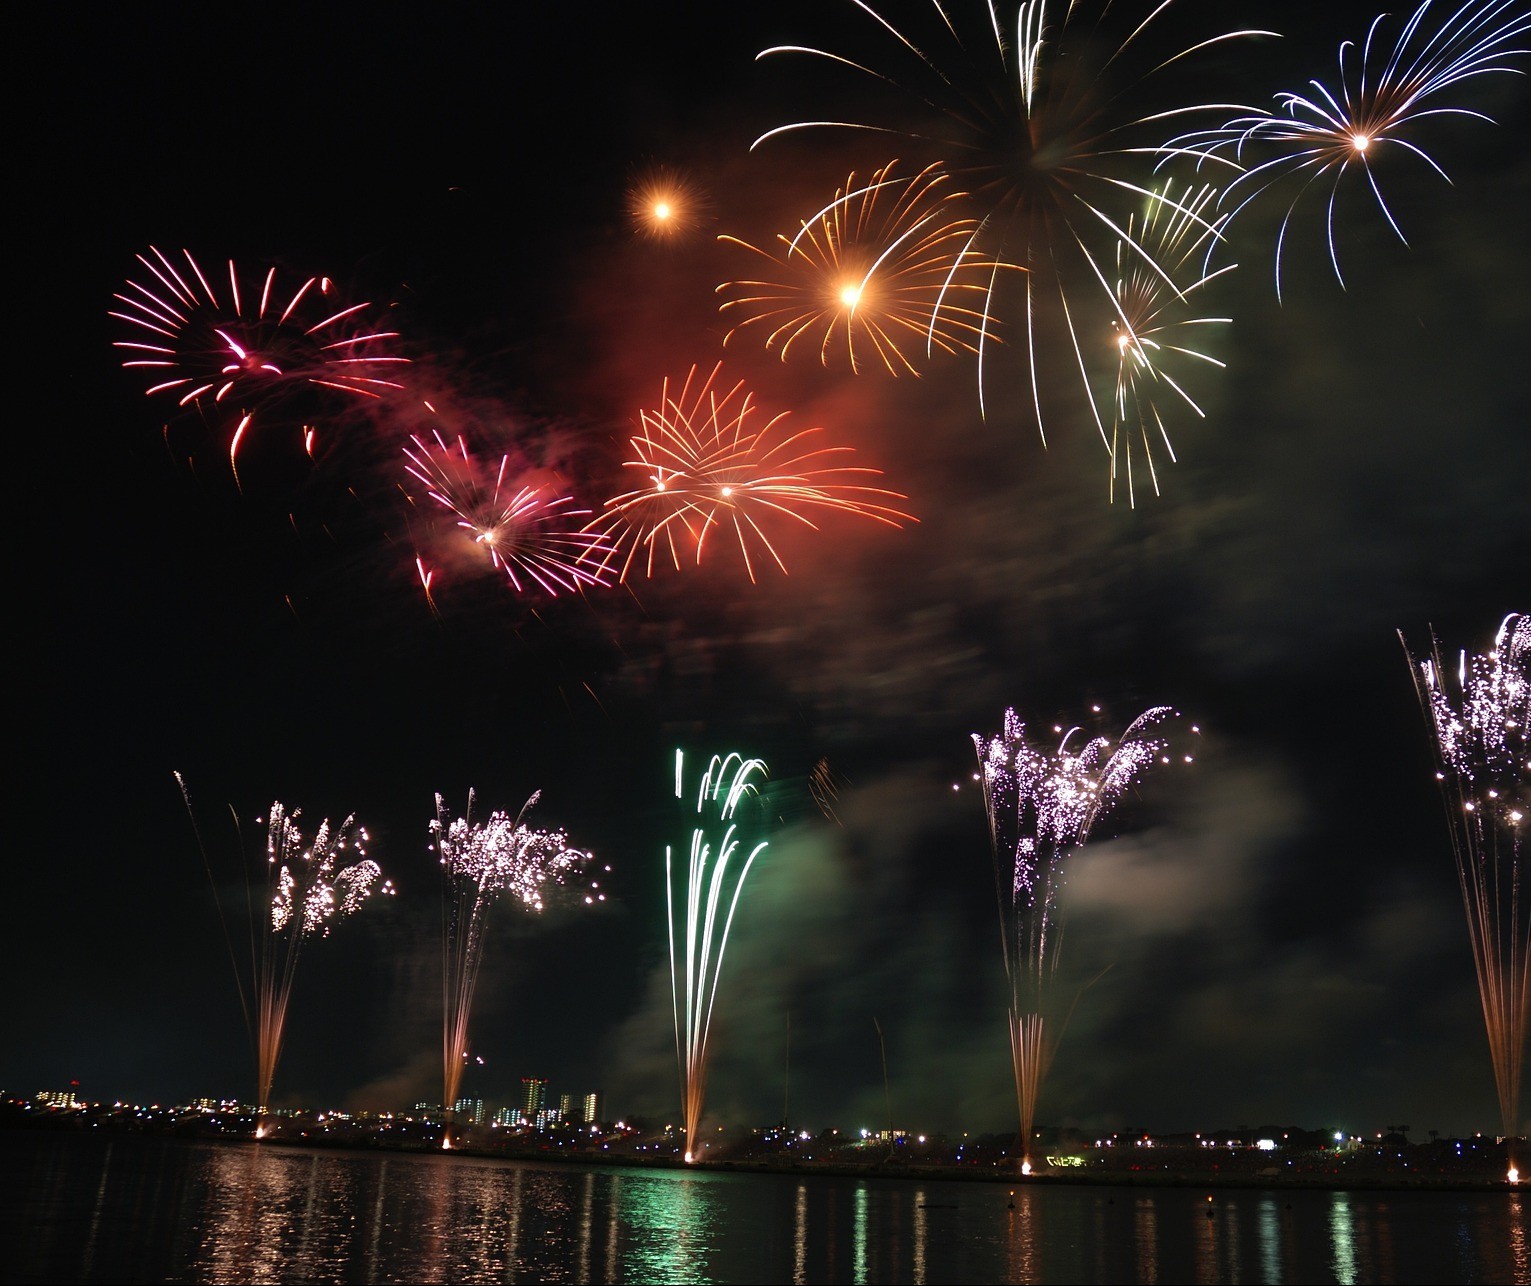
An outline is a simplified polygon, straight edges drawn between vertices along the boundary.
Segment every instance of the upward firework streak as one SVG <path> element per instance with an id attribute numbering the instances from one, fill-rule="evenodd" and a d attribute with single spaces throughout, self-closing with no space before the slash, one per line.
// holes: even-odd
<path id="1" fill-rule="evenodd" d="M 290 811 L 275 801 L 268 812 L 263 899 L 259 907 L 252 906 L 252 939 L 254 1031 L 258 1070 L 258 1106 L 263 1117 L 268 1111 L 274 1075 L 283 1045 L 286 1016 L 301 947 L 306 938 L 328 936 L 334 920 L 346 918 L 358 910 L 372 893 L 393 894 L 392 882 L 383 879 L 377 863 L 364 857 L 365 830 L 354 828 L 353 816 L 334 826 L 325 818 L 307 848 L 297 825 L 299 810 Z M 350 848 L 364 859 L 336 870 L 338 863 Z M 236 958 L 241 1000 L 249 1023 L 250 1006 Z M 175 774 L 195 830 L 196 826 L 184 779 Z M 266 1132 L 264 1120 L 257 1131 L 257 1138 Z M 253 897 L 254 885 L 246 890 Z"/>
<path id="2" fill-rule="evenodd" d="M 753 146 L 789 131 L 830 127 L 895 136 L 930 154 L 969 192 L 977 226 L 968 244 L 987 263 L 1024 269 L 1024 295 L 1012 309 L 1025 339 L 1028 378 L 1037 428 L 1043 425 L 1039 336 L 1045 318 L 1054 316 L 1068 336 L 1084 394 L 1103 441 L 1110 445 L 1091 385 L 1097 347 L 1080 336 L 1084 311 L 1109 310 L 1128 329 L 1110 284 L 1112 252 L 1120 241 L 1175 293 L 1173 274 L 1130 230 L 1123 203 L 1169 199 L 1149 186 L 1155 166 L 1175 159 L 1179 150 L 1164 140 L 1171 121 L 1224 108 L 1219 104 L 1187 104 L 1173 91 L 1158 97 L 1165 76 L 1210 47 L 1257 32 L 1231 30 L 1174 50 L 1152 49 L 1170 2 L 1149 5 L 1113 46 L 1104 45 L 1111 2 L 1056 4 L 1062 15 L 1050 21 L 1048 0 L 951 6 L 932 0 L 930 21 L 921 28 L 895 25 L 866 0 L 852 0 L 877 26 L 889 69 L 819 48 L 777 45 L 758 56 L 810 56 L 861 75 L 873 93 L 905 98 L 905 108 L 857 120 L 813 120 L 784 125 L 761 136 Z M 978 343 L 980 407 L 984 406 L 988 349 L 995 321 L 1013 312 L 1002 286 L 1015 275 L 994 269 L 981 309 Z M 1177 206 L 1185 218 L 1201 221 L 1196 212 Z"/>
<path id="3" fill-rule="evenodd" d="M 849 447 L 810 446 L 819 428 L 779 433 L 787 412 L 756 424 L 757 406 L 740 381 L 721 393 L 716 385 L 721 363 L 701 380 L 694 366 L 678 390 L 665 380 L 659 409 L 641 412 L 642 433 L 630 440 L 637 457 L 624 465 L 643 473 L 643 486 L 605 501 L 606 512 L 587 524 L 589 532 L 613 546 L 598 562 L 602 572 L 620 562 L 619 580 L 625 582 L 636 566 L 652 577 L 656 553 L 663 551 L 677 570 L 686 561 L 700 564 L 706 538 L 715 529 L 733 532 L 750 579 L 755 580 L 752 544 L 787 571 L 766 531 L 783 517 L 817 530 L 807 513 L 816 510 L 843 511 L 897 526 L 910 517 L 882 502 L 904 499 L 903 495 L 864 485 L 860 480 L 878 473 L 873 469 L 829 463 L 852 453 Z"/>
<path id="4" fill-rule="evenodd" d="M 691 836 L 683 902 L 677 910 L 677 864 L 668 845 L 666 851 L 667 919 L 669 930 L 672 999 L 686 1136 L 686 1161 L 693 1161 L 706 1088 L 709 1029 L 729 931 L 750 867 L 770 841 L 761 839 L 740 862 L 742 836 L 737 815 L 740 804 L 757 790 L 752 778 L 766 776 L 765 762 L 733 754 L 713 756 L 696 792 L 695 811 L 698 821 Z M 685 799 L 682 752 L 676 751 L 675 798 Z"/>
<path id="5" fill-rule="evenodd" d="M 1112 749 L 1109 739 L 1098 737 L 1070 750 L 1081 729 L 1054 729 L 1063 735 L 1055 751 L 1036 749 L 1025 739 L 1025 727 L 1013 710 L 1006 710 L 1002 733 L 987 739 L 973 734 L 991 837 L 1006 970 L 1010 986 L 1010 1029 L 1021 1133 L 1020 1162 L 1028 1173 L 1038 1094 L 1063 1032 L 1051 1023 L 1050 992 L 1058 962 L 1062 928 L 1054 922 L 1065 860 L 1087 842 L 1094 826 L 1151 764 L 1168 761 L 1168 740 L 1153 731 L 1174 713 L 1169 707 L 1154 707 L 1137 717 Z"/>
<path id="6" fill-rule="evenodd" d="M 1531 1001 L 1531 890 L 1524 889 L 1527 832 L 1531 817 L 1531 617 L 1513 613 L 1503 620 L 1491 650 L 1482 655 L 1462 654 L 1454 673 L 1443 664 L 1439 642 L 1432 636 L 1428 654 L 1409 657 L 1421 707 L 1433 733 L 1440 782 L 1446 806 L 1506 1138 L 1520 1135 L 1519 1092 Z"/>
<path id="7" fill-rule="evenodd" d="M 468 1026 L 480 965 L 489 906 L 503 895 L 534 911 L 542 911 L 545 888 L 564 882 L 588 863 L 590 854 L 570 847 L 562 830 L 537 830 L 525 825 L 525 817 L 541 796 L 536 791 L 514 819 L 502 811 L 493 812 L 484 824 L 472 820 L 474 796 L 470 790 L 466 815 L 451 819 L 440 794 L 436 796 L 437 816 L 429 825 L 443 873 L 443 1031 L 444 1111 L 450 1112 L 456 1101 L 468 1049 Z M 606 899 L 594 880 L 583 898 L 589 904 Z"/>
<path id="8" fill-rule="evenodd" d="M 765 345 L 785 359 L 799 341 L 816 350 L 826 366 L 832 351 L 843 349 L 853 372 L 872 354 L 889 373 L 919 373 L 905 350 L 913 340 L 924 350 L 975 350 L 983 324 L 984 268 L 970 248 L 977 222 L 951 216 L 952 204 L 963 197 L 934 165 L 911 177 L 898 175 L 890 163 L 859 185 L 853 173 L 832 204 L 803 225 L 796 237 L 779 236 L 780 257 L 730 236 L 719 238 L 755 253 L 772 266 L 768 279 L 728 282 L 717 290 L 732 295 L 719 308 L 732 322 L 724 343 L 749 326 L 766 329 Z"/>
<path id="9" fill-rule="evenodd" d="M 360 324 L 369 303 L 337 306 L 330 278 L 308 278 L 289 295 L 277 291 L 275 266 L 242 289 L 234 261 L 228 261 L 226 286 L 205 274 L 189 251 L 183 251 L 184 265 L 152 246 L 148 255 L 136 256 L 148 277 L 127 282 L 110 315 L 133 326 L 134 340 L 113 343 L 124 355 L 123 367 L 151 372 L 154 380 L 146 393 L 173 396 L 181 408 L 192 404 L 233 408 L 238 417 L 229 446 L 230 463 L 237 473 L 238 452 L 260 409 L 284 402 L 299 388 L 309 387 L 371 398 L 403 387 L 391 377 L 408 359 L 386 351 L 399 334 Z M 314 427 L 304 424 L 305 447 L 312 455 Z"/>
<path id="10" fill-rule="evenodd" d="M 455 519 L 455 525 L 467 541 L 520 592 L 533 585 L 550 595 L 606 584 L 599 569 L 601 558 L 612 551 L 602 538 L 569 520 L 588 517 L 590 510 L 569 508 L 573 499 L 556 494 L 550 486 L 524 482 L 510 475 L 510 457 L 502 457 L 497 467 L 485 468 L 469 451 L 461 435 L 450 445 L 437 431 L 427 440 L 415 435 L 404 449 L 408 473 L 425 487 L 427 496 Z M 431 572 L 419 561 L 421 579 L 429 597 Z"/>
<path id="11" fill-rule="evenodd" d="M 1223 193 L 1235 213 L 1270 187 L 1289 179 L 1296 190 L 1280 226 L 1275 255 L 1276 290 L 1281 295 L 1282 255 L 1291 219 L 1306 192 L 1317 183 L 1328 187 L 1325 231 L 1329 255 L 1337 279 L 1343 284 L 1335 236 L 1336 202 L 1344 186 L 1364 180 L 1383 216 L 1401 241 L 1407 240 L 1380 188 L 1375 170 L 1384 157 L 1411 157 L 1446 180 L 1444 168 L 1415 140 L 1421 125 L 1443 117 L 1463 117 L 1492 122 L 1485 113 L 1442 101 L 1446 94 L 1483 75 L 1519 71 L 1514 62 L 1529 50 L 1512 46 L 1531 30 L 1531 15 L 1520 0 L 1467 0 L 1436 29 L 1424 24 L 1432 1 L 1424 0 L 1405 24 L 1390 50 L 1380 37 L 1387 13 L 1374 18 L 1361 45 L 1347 39 L 1339 47 L 1337 80 L 1333 88 L 1316 79 L 1309 83 L 1313 93 L 1288 92 L 1277 95 L 1280 112 L 1252 111 L 1214 130 L 1187 134 L 1176 142 L 1212 156 L 1233 158 L 1242 170 Z"/>

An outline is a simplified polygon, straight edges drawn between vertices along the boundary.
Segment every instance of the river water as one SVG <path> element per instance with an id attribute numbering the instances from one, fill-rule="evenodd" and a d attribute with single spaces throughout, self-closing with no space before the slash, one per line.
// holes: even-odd
<path id="1" fill-rule="evenodd" d="M 1003 1183 L 870 1179 L 547 1165 L 426 1154 L 358 1153 L 139 1137 L 0 1130 L 0 1282 L 180 1282 L 1081 1283 L 1531 1283 L 1527 1194 L 1162 1188 L 1032 1184 L 1010 1191 Z"/>

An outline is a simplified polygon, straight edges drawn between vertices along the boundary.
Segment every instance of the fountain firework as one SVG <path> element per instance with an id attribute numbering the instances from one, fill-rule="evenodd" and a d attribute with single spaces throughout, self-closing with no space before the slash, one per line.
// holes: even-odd
<path id="1" fill-rule="evenodd" d="M 526 825 L 525 817 L 539 800 L 541 791 L 534 792 L 515 818 L 495 810 L 483 824 L 472 821 L 475 794 L 470 789 L 465 816 L 452 820 L 441 795 L 436 796 L 437 815 L 429 827 L 443 872 L 443 1030 L 444 1114 L 453 1110 L 468 1052 L 468 1024 L 479 971 L 488 909 L 503 894 L 536 912 L 543 909 L 545 887 L 562 883 L 589 863 L 590 853 L 570 847 L 563 830 L 538 830 Z M 583 899 L 587 905 L 606 900 L 598 881 L 592 881 Z"/>
<path id="2" fill-rule="evenodd" d="M 388 896 L 395 892 L 391 882 L 382 878 L 378 864 L 364 856 L 368 834 L 349 816 L 336 826 L 325 818 L 307 848 L 297 824 L 301 810 L 289 810 L 278 801 L 272 803 L 266 819 L 266 854 L 261 903 L 255 904 L 256 880 L 246 884 L 251 926 L 251 950 L 254 1021 L 240 965 L 229 938 L 242 1003 L 257 1054 L 259 1138 L 268 1132 L 264 1119 L 269 1109 L 271 1089 L 284 1038 L 286 1016 L 301 948 L 306 938 L 329 936 L 333 921 L 353 915 L 374 891 Z M 185 781 L 178 772 L 176 778 L 201 844 Z M 335 869 L 350 848 L 363 860 Z"/>
<path id="3" fill-rule="evenodd" d="M 1439 781 L 1446 805 L 1505 1136 L 1519 1136 L 1519 1092 L 1531 999 L 1531 898 L 1523 892 L 1526 832 L 1531 816 L 1531 750 L 1526 733 L 1531 720 L 1531 617 L 1512 613 L 1503 619 L 1490 650 L 1480 656 L 1461 652 L 1453 683 L 1433 633 L 1427 653 L 1415 656 L 1403 638 L 1421 707 L 1433 735 Z"/>
<path id="4" fill-rule="evenodd" d="M 691 835 L 684 906 L 677 915 L 676 867 L 670 846 L 666 847 L 667 920 L 669 931 L 672 1001 L 685 1126 L 687 1163 L 696 1158 L 696 1143 L 705 1094 L 710 1024 L 728 936 L 748 871 L 770 841 L 758 841 L 740 864 L 741 837 L 737 811 L 743 799 L 758 792 L 752 778 L 767 775 L 765 762 L 732 752 L 725 756 L 713 755 L 695 796 L 696 824 Z M 683 751 L 675 752 L 675 798 L 686 799 L 683 777 Z M 727 902 L 720 931 L 717 917 Z M 709 826 L 721 827 L 721 834 L 709 831 Z"/>
<path id="5" fill-rule="evenodd" d="M 1018 1159 L 1028 1173 L 1038 1094 L 1062 1034 L 1062 1026 L 1051 1020 L 1052 992 L 1062 939 L 1057 910 L 1065 860 L 1086 843 L 1095 824 L 1152 763 L 1169 762 L 1167 737 L 1155 732 L 1175 711 L 1162 705 L 1143 712 L 1114 744 L 1099 735 L 1075 749 L 1069 745 L 1082 732 L 1078 727 L 1053 729 L 1062 736 L 1054 751 L 1036 748 L 1026 739 L 1025 726 L 1012 708 L 1005 712 L 1002 733 L 988 738 L 973 734 L 992 845 L 1005 963 L 1009 984 L 1010 1034 L 1021 1131 Z"/>

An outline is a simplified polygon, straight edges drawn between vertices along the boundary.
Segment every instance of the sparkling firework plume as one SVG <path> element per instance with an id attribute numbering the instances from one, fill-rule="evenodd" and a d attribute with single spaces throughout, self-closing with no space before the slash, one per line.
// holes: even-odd
<path id="1" fill-rule="evenodd" d="M 1037 428 L 1043 427 L 1041 330 L 1055 323 L 1068 337 L 1084 396 L 1103 441 L 1111 446 L 1092 387 L 1100 348 L 1088 339 L 1093 313 L 1106 312 L 1127 328 L 1111 285 L 1112 255 L 1122 243 L 1174 292 L 1173 273 L 1130 230 L 1126 207 L 1169 197 L 1149 186 L 1156 165 L 1175 160 L 1181 150 L 1166 140 L 1172 123 L 1227 106 L 1183 102 L 1166 78 L 1195 56 L 1228 41 L 1266 32 L 1226 31 L 1168 51 L 1153 48 L 1171 4 L 1164 0 L 1109 44 L 1110 0 L 1068 0 L 1054 22 L 1047 0 L 1028 0 L 1018 6 L 964 4 L 960 9 L 932 0 L 929 24 L 897 26 L 866 0 L 852 0 L 872 21 L 889 68 L 818 48 L 795 45 L 767 48 L 757 57 L 806 56 L 852 72 L 880 100 L 891 94 L 902 104 L 857 120 L 807 120 L 770 129 L 751 146 L 799 129 L 837 128 L 898 137 L 941 164 L 970 195 L 976 224 L 969 245 L 986 263 L 1025 270 L 1018 274 L 993 269 L 982 305 L 977 345 L 979 406 L 984 407 L 993 326 L 1000 318 L 1013 319 L 1025 338 L 1026 376 Z M 1187 220 L 1202 222 L 1200 214 L 1177 206 Z M 1018 279 L 1019 293 L 1004 287 Z"/>
<path id="2" fill-rule="evenodd" d="M 474 794 L 470 790 L 466 815 L 452 819 L 440 794 L 436 796 L 437 815 L 429 827 L 443 873 L 443 1032 L 444 1112 L 453 1110 L 468 1052 L 469 1021 L 481 960 L 488 911 L 494 902 L 505 896 L 534 911 L 542 911 L 546 887 L 563 884 L 588 866 L 590 853 L 570 847 L 563 830 L 538 830 L 526 825 L 525 817 L 540 799 L 540 791 L 532 795 L 515 818 L 495 810 L 484 823 L 473 821 Z M 583 898 L 587 905 L 606 900 L 597 880 L 592 880 Z"/>
<path id="3" fill-rule="evenodd" d="M 973 734 L 992 845 L 1006 971 L 1010 988 L 1010 1030 L 1021 1134 L 1020 1163 L 1029 1169 L 1038 1094 L 1063 1032 L 1049 1009 L 1061 943 L 1061 927 L 1056 918 L 1065 860 L 1088 842 L 1093 827 L 1152 764 L 1168 761 L 1168 739 L 1157 730 L 1175 713 L 1168 707 L 1154 707 L 1139 715 L 1113 747 L 1106 737 L 1095 737 L 1071 749 L 1082 730 L 1054 728 L 1062 736 L 1055 750 L 1036 749 L 1026 738 L 1025 727 L 1013 709 L 1005 712 L 1002 733 L 988 738 Z"/>
<path id="4" fill-rule="evenodd" d="M 1156 496 L 1160 486 L 1154 460 L 1157 439 L 1173 463 L 1175 457 L 1165 421 L 1166 404 L 1186 407 L 1203 419 L 1203 411 L 1186 387 L 1180 368 L 1222 367 L 1226 364 L 1201 349 L 1206 328 L 1229 324 L 1231 318 L 1194 315 L 1193 295 L 1237 265 L 1228 265 L 1196 275 L 1189 271 L 1194 257 L 1215 235 L 1227 216 L 1209 221 L 1203 215 L 1216 200 L 1216 191 L 1208 186 L 1175 195 L 1168 184 L 1148 200 L 1145 215 L 1129 217 L 1126 236 L 1118 240 L 1116 252 L 1114 339 L 1118 357 L 1111 437 L 1111 495 L 1114 500 L 1119 480 L 1124 484 L 1130 504 L 1135 500 L 1133 454 L 1139 448 Z M 1180 286 L 1150 268 L 1150 261 L 1133 247 L 1145 246 L 1153 261 L 1180 275 Z"/>
<path id="5" fill-rule="evenodd" d="M 1519 1093 L 1531 1002 L 1531 888 L 1527 888 L 1527 831 L 1531 826 L 1531 637 L 1531 617 L 1513 613 L 1503 620 L 1490 650 L 1478 656 L 1463 652 L 1454 671 L 1443 664 L 1439 641 L 1432 636 L 1427 654 L 1415 656 L 1404 643 L 1423 713 L 1433 735 L 1438 780 L 1445 800 L 1505 1135 L 1519 1136 Z"/>
<path id="6" fill-rule="evenodd" d="M 733 281 L 717 288 L 729 297 L 719 308 L 731 324 L 723 343 L 749 328 L 765 330 L 764 346 L 785 360 L 797 345 L 816 350 L 823 365 L 842 349 L 853 372 L 874 359 L 891 374 L 918 373 L 908 354 L 910 348 L 975 351 L 984 321 L 982 306 L 988 275 L 972 246 L 977 222 L 952 215 L 953 203 L 964 199 L 938 167 L 929 166 L 913 176 L 898 175 L 893 161 L 859 184 L 853 173 L 830 205 L 804 224 L 795 237 L 778 236 L 779 256 L 728 235 L 719 238 L 762 257 L 770 266 L 766 279 Z"/>
<path id="7" fill-rule="evenodd" d="M 404 449 L 407 473 L 424 487 L 426 496 L 455 520 L 454 534 L 505 576 L 518 593 L 534 586 L 550 595 L 605 584 L 603 562 L 612 551 L 602 536 L 578 523 L 590 515 L 590 510 L 571 508 L 573 499 L 556 493 L 550 484 L 530 482 L 512 474 L 510 456 L 502 457 L 497 467 L 487 466 L 472 455 L 461 435 L 450 444 L 437 430 L 427 438 L 414 434 Z M 429 596 L 433 573 L 419 558 L 420 576 Z"/>
<path id="8" fill-rule="evenodd" d="M 697 1158 L 696 1144 L 706 1088 L 709 1030 L 728 936 L 748 872 L 770 841 L 761 839 L 741 858 L 744 839 L 738 814 L 740 804 L 758 792 L 754 779 L 766 776 L 765 762 L 733 753 L 713 756 L 694 797 L 697 822 L 692 832 L 682 901 L 677 888 L 680 870 L 671 848 L 666 846 L 667 921 L 669 930 L 672 1000 L 686 1137 L 685 1160 Z M 677 750 L 675 764 L 675 798 L 686 799 L 683 777 L 683 753 Z"/>
<path id="9" fill-rule="evenodd" d="M 370 303 L 339 305 L 331 279 L 310 277 L 289 293 L 277 287 L 275 266 L 242 286 L 234 261 L 228 261 L 226 286 L 219 275 L 207 276 L 189 251 L 183 250 L 184 265 L 154 247 L 136 257 L 146 276 L 128 280 L 109 315 L 132 326 L 132 340 L 115 341 L 125 368 L 144 370 L 152 379 L 147 394 L 172 396 L 180 407 L 227 408 L 235 425 L 229 446 L 229 459 L 237 477 L 238 453 L 259 412 L 276 409 L 301 389 L 310 388 L 375 399 L 402 387 L 393 376 L 409 360 L 390 351 L 398 332 L 373 328 L 364 320 Z M 313 454 L 315 428 L 303 425 L 305 450 Z"/>
<path id="10" fill-rule="evenodd" d="M 1438 27 L 1425 25 L 1432 0 L 1424 0 L 1404 25 L 1391 49 L 1381 37 L 1387 13 L 1374 18 L 1360 46 L 1348 39 L 1339 46 L 1337 77 L 1332 87 L 1316 79 L 1309 82 L 1311 93 L 1287 92 L 1277 95 L 1278 111 L 1251 110 L 1216 129 L 1189 133 L 1176 141 L 1183 146 L 1235 162 L 1239 171 L 1222 194 L 1234 214 L 1266 191 L 1288 182 L 1294 193 L 1279 227 L 1275 257 L 1276 290 L 1281 293 L 1283 252 L 1290 223 L 1302 199 L 1315 185 L 1328 191 L 1324 224 L 1329 257 L 1337 278 L 1343 286 L 1335 235 L 1336 204 L 1343 189 L 1364 183 L 1389 226 L 1402 242 L 1407 240 L 1378 183 L 1377 166 L 1387 157 L 1409 157 L 1449 182 L 1445 170 L 1417 139 L 1421 126 L 1447 116 L 1493 122 L 1484 112 L 1443 101 L 1465 83 L 1487 74 L 1519 72 L 1514 62 L 1529 52 L 1518 44 L 1531 28 L 1531 14 L 1520 0 L 1467 0 Z"/>
<path id="11" fill-rule="evenodd" d="M 657 553 L 677 568 L 700 563 L 708 535 L 715 529 L 734 535 L 750 580 L 756 579 L 752 546 L 787 571 L 767 531 L 783 518 L 817 530 L 808 513 L 817 510 L 839 511 L 871 518 L 895 527 L 914 519 L 883 502 L 906 499 L 897 493 L 865 485 L 859 480 L 879 474 L 871 468 L 829 463 L 851 454 L 851 448 L 811 445 L 820 428 L 783 432 L 788 413 L 782 412 L 757 425 L 758 406 L 741 381 L 721 392 L 717 384 L 721 363 L 702 379 L 694 365 L 678 390 L 666 378 L 659 408 L 640 413 L 641 433 L 630 440 L 637 457 L 623 464 L 643 474 L 643 486 L 606 500 L 604 512 L 589 523 L 586 529 L 611 547 L 599 560 L 600 573 L 618 567 L 617 578 L 625 583 L 636 567 L 652 577 Z"/>
<path id="12" fill-rule="evenodd" d="M 670 167 L 660 166 L 646 171 L 633 182 L 627 193 L 628 211 L 635 231 L 646 237 L 660 241 L 683 239 L 710 222 L 713 216 L 713 203 L 702 186 L 687 173 Z"/>
<path id="13" fill-rule="evenodd" d="M 253 1021 L 242 968 L 229 938 L 242 1004 L 257 1053 L 258 1108 L 263 1118 L 268 1112 L 272 1085 L 284 1038 L 286 1016 L 301 947 L 307 938 L 328 936 L 335 921 L 354 914 L 374 892 L 392 896 L 395 888 L 383 878 L 378 864 L 365 856 L 366 832 L 349 816 L 337 826 L 325 818 L 307 847 L 297 824 L 300 813 L 274 801 L 266 819 L 264 878 L 246 885 L 250 901 Z M 176 778 L 193 824 L 197 830 L 185 781 L 178 772 Z M 337 868 L 350 849 L 362 860 Z M 267 1131 L 263 1120 L 256 1136 Z"/>

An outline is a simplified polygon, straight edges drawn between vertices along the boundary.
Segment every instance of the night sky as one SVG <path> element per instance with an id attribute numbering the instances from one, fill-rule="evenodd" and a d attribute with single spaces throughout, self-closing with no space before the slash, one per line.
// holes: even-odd
<path id="1" fill-rule="evenodd" d="M 664 923 L 663 849 L 690 836 L 672 792 L 673 757 L 739 749 L 767 761 L 778 822 L 739 907 L 718 1004 L 708 1102 L 717 1122 L 876 1126 L 885 1113 L 879 1025 L 896 1123 L 924 1130 L 1015 1128 L 993 873 L 970 736 L 997 732 L 1007 705 L 1037 727 L 1101 716 L 1115 732 L 1149 705 L 1173 704 L 1201 725 L 1195 763 L 1148 775 L 1068 868 L 1064 981 L 1084 990 L 1038 1109 L 1041 1124 L 1169 1130 L 1244 1124 L 1496 1131 L 1499 1118 L 1446 824 L 1399 634 L 1480 649 L 1507 613 L 1531 609 L 1531 444 L 1525 347 L 1531 190 L 1523 77 L 1487 77 L 1454 99 L 1497 117 L 1437 121 L 1427 145 L 1452 177 L 1381 168 L 1407 247 L 1355 187 L 1337 211 L 1344 289 L 1327 261 L 1317 189 L 1294 217 L 1280 305 L 1271 256 L 1285 202 L 1252 207 L 1234 226 L 1216 370 L 1197 384 L 1207 418 L 1178 417 L 1159 495 L 1108 501 L 1108 459 L 1058 352 L 1043 444 L 1029 417 L 1018 346 L 1001 349 L 983 418 L 971 355 L 936 359 L 919 379 L 766 354 L 749 332 L 723 345 L 715 286 L 753 268 L 716 235 L 767 240 L 894 155 L 898 142 L 826 131 L 749 146 L 770 127 L 847 109 L 857 82 L 754 55 L 768 45 L 821 43 L 876 62 L 889 46 L 849 2 L 751 5 L 323 7 L 301 18 L 137 6 L 38 33 L 11 255 L 21 274 L 12 547 L 13 836 L 0 912 L 8 996 L 0 1087 L 23 1096 L 76 1081 L 88 1099 L 251 1098 L 255 1074 L 213 892 L 174 774 L 185 776 L 218 893 L 231 908 L 273 798 L 317 821 L 354 814 L 397 890 L 303 951 L 275 1102 L 391 1109 L 440 1098 L 440 877 L 426 844 L 436 799 L 513 810 L 540 788 L 535 816 L 612 866 L 607 905 L 498 910 L 490 924 L 464 1093 L 502 1103 L 527 1074 L 656 1119 L 678 1108 Z M 753 585 L 725 548 L 686 572 L 552 600 L 455 566 L 426 604 L 413 568 L 419 525 L 400 502 L 401 448 L 429 397 L 445 425 L 557 474 L 598 507 L 660 382 L 721 360 L 768 405 L 853 447 L 920 520 L 899 529 L 832 514 L 780 543 L 789 576 L 766 567 Z M 315 462 L 274 416 L 233 486 L 219 428 L 175 409 L 118 364 L 111 299 L 151 245 L 256 272 L 330 275 L 346 298 L 379 305 L 411 358 L 409 398 L 345 410 L 323 424 Z M 1184 6 L 1186 31 L 1246 23 L 1283 32 L 1198 64 L 1195 99 L 1258 104 L 1332 72 L 1340 39 L 1364 35 L 1370 7 L 1241 3 Z M 626 193 L 654 165 L 683 171 L 710 196 L 712 221 L 694 236 L 662 244 L 634 232 Z M 840 781 L 837 825 L 814 806 L 807 777 L 826 758 Z"/>

